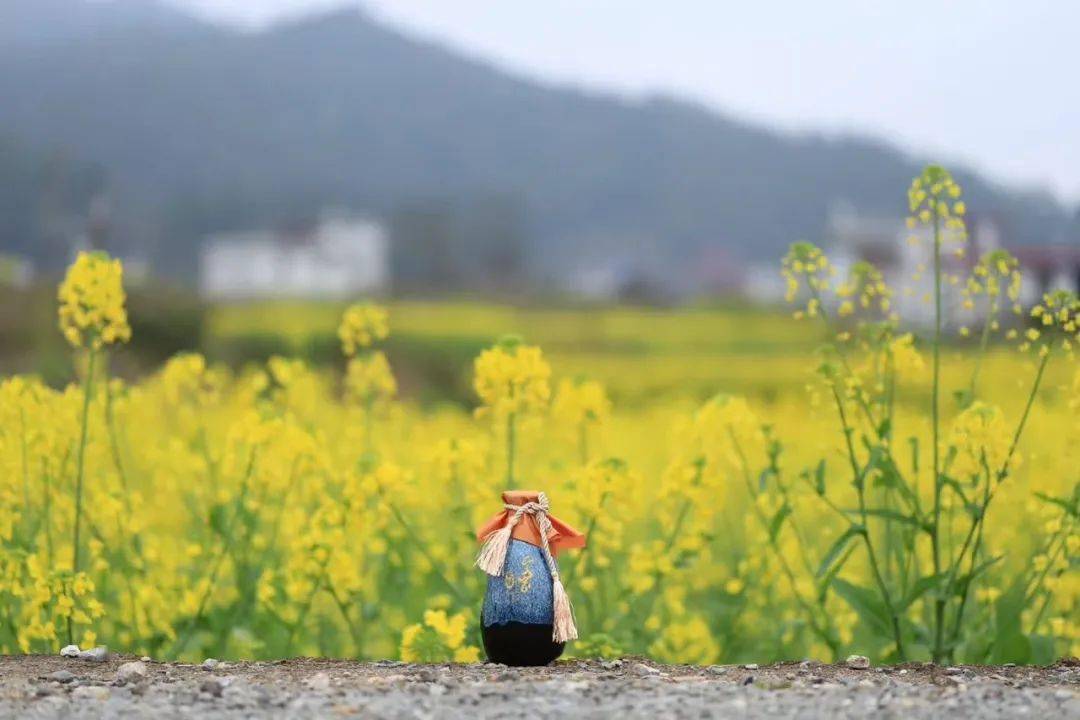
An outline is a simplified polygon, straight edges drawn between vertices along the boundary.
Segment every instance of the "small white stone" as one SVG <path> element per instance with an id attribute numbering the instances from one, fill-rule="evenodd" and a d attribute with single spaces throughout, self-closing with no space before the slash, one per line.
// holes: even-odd
<path id="1" fill-rule="evenodd" d="M 143 662 L 151 662 L 152 658 L 148 656 L 143 656 L 139 659 Z"/>
<path id="2" fill-rule="evenodd" d="M 636 674 L 643 676 L 655 676 L 660 675 L 660 670 L 647 665 L 643 663 L 636 663 L 633 668 Z"/>
<path id="3" fill-rule="evenodd" d="M 869 659 L 865 656 L 857 655 L 851 655 L 846 659 L 845 663 L 849 668 L 856 669 L 869 669 L 870 663 Z"/>
<path id="4" fill-rule="evenodd" d="M 328 674 L 324 672 L 320 672 L 306 679 L 306 684 L 308 688 L 314 691 L 326 691 L 330 686 L 330 678 Z"/>
<path id="5" fill-rule="evenodd" d="M 147 674 L 147 669 L 145 664 L 140 661 L 123 663 L 117 670 L 116 676 L 119 681 L 133 683 L 145 678 Z"/>
<path id="6" fill-rule="evenodd" d="M 90 700 L 103 701 L 108 699 L 110 695 L 110 691 L 107 687 L 101 686 L 79 686 L 74 689 L 71 694 L 74 699 L 81 700 Z"/>
<path id="7" fill-rule="evenodd" d="M 73 645 L 68 645 L 61 649 L 60 655 L 64 657 L 69 657 L 71 658 L 78 657 L 80 653 L 80 649 L 77 645 L 71 644 Z"/>
<path id="8" fill-rule="evenodd" d="M 750 670 L 755 670 L 759 669 L 759 665 L 755 663 L 748 663 L 750 664 L 745 664 L 743 665 L 743 669 Z"/>
<path id="9" fill-rule="evenodd" d="M 78 658 L 81 660 L 93 662 L 104 662 L 108 657 L 108 649 L 104 646 L 100 646 L 83 651 L 79 653 Z"/>
<path id="10" fill-rule="evenodd" d="M 219 666 L 219 661 L 213 658 L 206 658 L 201 665 L 202 669 L 210 671 L 213 670 Z"/>

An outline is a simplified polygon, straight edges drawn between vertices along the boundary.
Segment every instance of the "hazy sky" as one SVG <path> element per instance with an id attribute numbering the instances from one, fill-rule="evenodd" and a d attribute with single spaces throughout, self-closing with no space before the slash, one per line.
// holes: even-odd
<path id="1" fill-rule="evenodd" d="M 732 114 L 786 128 L 823 130 L 852 129 L 889 138 L 901 146 L 948 160 L 959 158 L 1001 180 L 1046 186 L 1071 203 L 1080 197 L 1080 3 L 1063 0 L 910 0 L 899 2 L 852 0 L 727 2 L 710 0 L 366 0 L 367 8 L 390 23 L 490 59 L 516 71 L 549 80 L 634 94 L 658 90 L 693 99 Z M 216 18 L 257 25 L 314 8 L 350 4 L 341 0 L 170 0 Z"/>

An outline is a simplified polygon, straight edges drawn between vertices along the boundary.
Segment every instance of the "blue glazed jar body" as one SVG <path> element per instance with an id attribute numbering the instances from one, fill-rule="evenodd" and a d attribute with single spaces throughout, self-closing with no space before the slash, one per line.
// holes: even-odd
<path id="1" fill-rule="evenodd" d="M 486 654 L 491 661 L 511 665 L 546 665 L 561 655 L 565 644 L 553 642 L 553 619 L 554 615 L 552 579 L 541 549 L 524 541 L 512 539 L 508 547 L 503 575 L 489 578 L 482 611 L 482 632 Z"/>

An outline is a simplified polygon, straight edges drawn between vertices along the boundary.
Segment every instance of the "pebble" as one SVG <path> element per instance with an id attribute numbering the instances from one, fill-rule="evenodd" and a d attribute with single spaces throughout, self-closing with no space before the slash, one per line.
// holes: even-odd
<path id="1" fill-rule="evenodd" d="M 757 670 L 759 667 L 759 665 L 755 663 L 751 663 L 747 664 L 744 664 L 742 667 L 747 670 Z"/>
<path id="2" fill-rule="evenodd" d="M 65 684 L 73 681 L 76 676 L 68 670 L 62 670 L 64 669 L 51 673 L 48 677 L 50 680 Z"/>
<path id="3" fill-rule="evenodd" d="M 64 657 L 69 657 L 71 658 L 78 657 L 80 653 L 80 648 L 76 645 L 68 645 L 60 650 L 60 655 Z"/>
<path id="4" fill-rule="evenodd" d="M 850 655 L 845 662 L 846 666 L 853 669 L 870 669 L 870 661 L 866 656 L 858 655 Z"/>
<path id="5" fill-rule="evenodd" d="M 117 670 L 116 674 L 117 680 L 127 683 L 132 683 L 144 679 L 147 675 L 147 666 L 141 661 L 135 661 L 122 664 Z"/>
<path id="6" fill-rule="evenodd" d="M 232 677 L 213 677 L 203 680 L 200 684 L 200 691 L 215 697 L 221 698 L 225 688 L 232 682 Z"/>
<path id="7" fill-rule="evenodd" d="M 110 695 L 109 688 L 102 686 L 79 686 L 74 689 L 71 694 L 73 699 L 80 700 L 90 700 L 103 701 L 108 699 Z"/>
<path id="8" fill-rule="evenodd" d="M 108 649 L 104 646 L 99 646 L 94 648 L 82 651 L 77 655 L 78 659 L 91 662 L 105 662 L 108 658 Z"/>
<path id="9" fill-rule="evenodd" d="M 151 662 L 152 658 L 148 656 L 143 656 L 139 659 L 143 662 Z"/>
<path id="10" fill-rule="evenodd" d="M 635 663 L 633 667 L 633 671 L 640 676 L 657 676 L 661 674 L 660 670 L 643 663 Z"/>
<path id="11" fill-rule="evenodd" d="M 317 691 L 324 691 L 328 689 L 331 683 L 329 675 L 325 672 L 320 672 L 306 679 L 305 683 L 310 690 Z"/>
<path id="12" fill-rule="evenodd" d="M 368 678 L 368 683 L 375 685 L 391 685 L 406 681 L 406 676 L 402 674 L 389 674 L 391 675 L 380 676 L 376 675 Z"/>
<path id="13" fill-rule="evenodd" d="M 722 675 L 728 673 L 728 668 L 724 666 L 718 665 L 711 665 L 706 668 L 707 672 L 716 675 Z"/>
<path id="14" fill-rule="evenodd" d="M 963 669 L 959 667 L 949 666 L 944 669 L 944 674 L 952 676 L 959 675 L 963 673 Z"/>
<path id="15" fill-rule="evenodd" d="M 211 671 L 217 668 L 220 664 L 218 660 L 213 658 L 207 658 L 202 662 L 201 666 L 203 670 Z"/>

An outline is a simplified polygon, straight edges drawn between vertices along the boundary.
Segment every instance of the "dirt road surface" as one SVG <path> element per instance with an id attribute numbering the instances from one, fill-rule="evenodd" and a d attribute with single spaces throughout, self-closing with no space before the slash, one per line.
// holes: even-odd
<path id="1" fill-rule="evenodd" d="M 812 662 L 708 667 L 663 665 L 635 658 L 612 661 L 567 661 L 544 668 L 512 668 L 496 665 L 421 665 L 301 659 L 274 662 L 179 664 L 112 656 L 99 662 L 68 657 L 0 657 L 0 718 L 300 718 L 553 718 L 830 718 L 995 718 L 1080 719 L 1080 661 L 1067 660 L 1050 667 L 946 667 L 918 664 L 860 669 Z"/>

